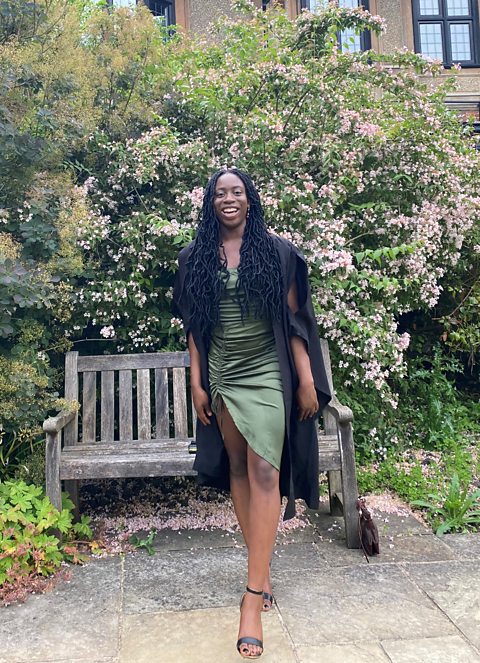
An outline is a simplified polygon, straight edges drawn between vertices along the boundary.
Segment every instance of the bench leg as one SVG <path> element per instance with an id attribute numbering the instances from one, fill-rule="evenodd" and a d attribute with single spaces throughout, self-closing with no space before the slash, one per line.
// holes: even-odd
<path id="1" fill-rule="evenodd" d="M 341 472 L 336 470 L 332 470 L 327 473 L 328 479 L 330 514 L 333 516 L 343 516 L 342 493 L 342 489 Z"/>
<path id="2" fill-rule="evenodd" d="M 360 548 L 360 543 L 358 529 L 358 515 L 356 506 L 356 502 L 358 497 L 358 490 L 356 477 L 355 458 L 353 440 L 352 422 L 347 422 L 339 425 L 341 460 L 341 467 L 343 502 L 343 508 L 345 521 L 346 541 L 348 548 Z"/>
<path id="3" fill-rule="evenodd" d="M 47 433 L 46 438 L 46 455 L 45 459 L 46 485 L 46 493 L 54 507 L 60 511 L 62 507 L 60 473 L 60 433 Z"/>
<path id="4" fill-rule="evenodd" d="M 73 509 L 74 520 L 77 521 L 80 519 L 79 502 L 79 480 L 65 480 L 64 484 L 65 490 L 74 504 L 74 511 Z"/>

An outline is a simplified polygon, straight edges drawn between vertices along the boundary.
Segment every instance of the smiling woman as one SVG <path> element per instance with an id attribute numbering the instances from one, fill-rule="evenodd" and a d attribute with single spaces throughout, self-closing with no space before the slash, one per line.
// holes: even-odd
<path id="1" fill-rule="evenodd" d="M 174 301 L 183 319 L 191 361 L 191 391 L 198 418 L 196 469 L 200 483 L 231 490 L 235 510 L 248 550 L 248 580 L 242 603 L 237 649 L 244 658 L 257 658 L 263 651 L 260 611 L 270 609 L 273 601 L 269 567 L 280 514 L 281 494 L 289 497 L 285 518 L 293 516 L 295 497 L 304 498 L 310 507 L 318 507 L 318 449 L 314 418 L 321 402 L 323 407 L 331 398 L 317 334 L 308 284 L 307 269 L 303 257 L 289 242 L 267 231 L 258 193 L 249 175 L 237 169 L 224 169 L 214 174 L 206 186 L 196 239 L 179 254 L 179 267 L 174 292 Z"/>

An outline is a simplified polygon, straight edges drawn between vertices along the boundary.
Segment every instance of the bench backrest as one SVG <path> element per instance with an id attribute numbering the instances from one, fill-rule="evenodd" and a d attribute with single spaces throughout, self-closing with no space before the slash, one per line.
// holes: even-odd
<path id="1" fill-rule="evenodd" d="M 169 438 L 190 439 L 195 437 L 196 414 L 192 404 L 189 386 L 189 352 L 166 352 L 118 355 L 79 356 L 78 352 L 68 352 L 66 356 L 65 373 L 65 398 L 80 402 L 80 415 L 65 427 L 64 442 L 68 445 L 83 443 L 162 439 Z M 322 353 L 330 386 L 333 393 L 328 341 L 320 339 Z M 332 417 L 325 412 L 323 416 L 325 433 L 336 432 L 336 425 Z"/>
<path id="2" fill-rule="evenodd" d="M 65 444 L 161 439 L 170 438 L 190 439 L 194 436 L 196 414 L 191 402 L 189 383 L 189 357 L 188 352 L 152 353 L 120 355 L 78 356 L 78 352 L 69 352 L 66 357 L 65 378 L 65 398 L 80 401 L 80 415 L 65 430 Z"/>

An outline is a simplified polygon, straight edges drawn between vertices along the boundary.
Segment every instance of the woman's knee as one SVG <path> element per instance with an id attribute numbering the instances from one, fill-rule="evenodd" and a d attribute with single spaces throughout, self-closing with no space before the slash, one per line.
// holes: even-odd
<path id="1" fill-rule="evenodd" d="M 267 461 L 257 455 L 252 454 L 249 458 L 248 467 L 249 478 L 251 483 L 261 490 L 267 492 L 278 491 L 279 483 L 279 471 Z"/>

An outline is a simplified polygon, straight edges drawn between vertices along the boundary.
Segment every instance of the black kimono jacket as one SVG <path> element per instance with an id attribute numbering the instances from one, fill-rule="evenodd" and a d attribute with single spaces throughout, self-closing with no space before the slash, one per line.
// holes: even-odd
<path id="1" fill-rule="evenodd" d="M 309 356 L 320 408 L 324 407 L 332 398 L 321 353 L 316 322 L 312 305 L 307 266 L 303 255 L 288 240 L 272 234 L 280 258 L 283 282 L 283 303 L 281 320 L 273 323 L 273 327 L 282 380 L 285 411 L 285 437 L 280 472 L 280 494 L 288 498 L 284 519 L 289 519 L 295 515 L 295 499 L 302 497 L 310 508 L 318 508 L 319 498 L 317 423 L 316 417 L 298 421 L 295 395 L 298 384 L 298 379 L 290 345 L 290 336 L 297 335 L 305 341 Z M 198 473 L 199 484 L 229 490 L 229 462 L 215 415 L 211 415 L 210 425 L 205 426 L 198 419 L 196 432 L 197 450 L 194 468 Z M 184 287 L 188 260 L 194 244 L 194 241 L 180 252 L 178 259 L 179 267 L 176 277 L 173 296 L 174 304 L 184 324 L 185 334 L 191 332 L 200 355 L 202 386 L 210 397 L 208 373 L 208 351 L 206 343 L 190 316 L 188 298 Z M 287 293 L 295 278 L 297 286 L 299 310 L 293 315 L 287 304 Z"/>

